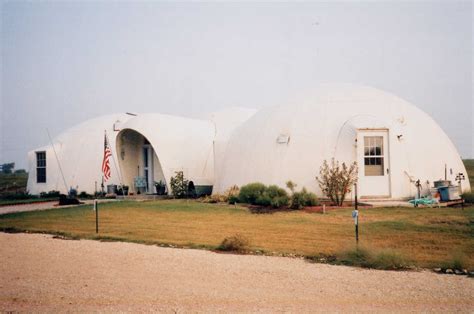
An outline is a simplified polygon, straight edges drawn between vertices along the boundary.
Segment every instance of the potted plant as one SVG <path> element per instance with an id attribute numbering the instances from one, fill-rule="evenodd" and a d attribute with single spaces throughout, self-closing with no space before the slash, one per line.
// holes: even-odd
<path id="1" fill-rule="evenodd" d="M 125 185 L 122 186 L 123 195 L 128 195 L 129 190 L 129 186 Z"/>
<path id="2" fill-rule="evenodd" d="M 164 182 L 161 180 L 158 182 L 155 181 L 154 184 L 156 189 L 156 193 L 159 195 L 165 195 L 166 186 Z"/>

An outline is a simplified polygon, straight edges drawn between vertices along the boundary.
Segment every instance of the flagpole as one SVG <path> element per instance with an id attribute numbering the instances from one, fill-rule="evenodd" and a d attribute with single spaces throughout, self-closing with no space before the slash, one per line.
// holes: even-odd
<path id="1" fill-rule="evenodd" d="M 64 173 L 63 173 L 61 165 L 59 161 L 55 147 L 49 132 L 48 128 L 46 128 L 46 131 L 52 147 L 57 163 L 63 180 L 64 185 L 66 190 L 65 193 L 69 195 L 69 189 L 65 179 Z"/>

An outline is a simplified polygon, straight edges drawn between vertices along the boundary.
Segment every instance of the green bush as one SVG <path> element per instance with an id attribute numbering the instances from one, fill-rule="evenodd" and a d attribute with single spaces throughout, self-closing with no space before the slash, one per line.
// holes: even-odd
<path id="1" fill-rule="evenodd" d="M 89 199 L 93 198 L 93 196 L 84 191 L 83 191 L 79 193 L 78 197 L 82 199 Z"/>
<path id="2" fill-rule="evenodd" d="M 252 183 L 242 186 L 239 192 L 239 202 L 244 203 L 246 203 L 256 205 L 256 203 L 257 199 L 263 195 L 267 188 L 264 184 L 255 182 L 257 183 Z"/>
<path id="3" fill-rule="evenodd" d="M 37 198 L 37 196 L 30 195 L 28 192 L 21 192 L 17 193 L 11 192 L 6 192 L 8 193 L 3 193 L 0 198 L 0 199 L 7 200 L 24 200 L 28 199 Z"/>
<path id="4" fill-rule="evenodd" d="M 270 205 L 274 208 L 279 208 L 287 206 L 289 204 L 289 200 L 288 196 L 277 196 L 271 200 L 271 204 Z"/>
<path id="5" fill-rule="evenodd" d="M 254 205 L 257 205 L 267 207 L 271 205 L 272 201 L 272 200 L 269 195 L 265 192 L 263 194 L 258 197 L 254 203 Z"/>
<path id="6" fill-rule="evenodd" d="M 266 207 L 271 207 L 278 208 L 283 207 L 288 205 L 289 201 L 287 192 L 283 189 L 275 185 L 267 186 L 261 183 L 251 183 L 242 187 L 239 192 L 238 199 L 239 202 L 244 203 Z M 237 199 L 233 199 L 232 201 L 236 201 Z"/>
<path id="7" fill-rule="evenodd" d="M 234 204 L 238 203 L 239 202 L 239 198 L 238 195 L 231 195 L 230 197 L 229 195 L 228 202 L 228 203 L 233 205 Z"/>
<path id="8" fill-rule="evenodd" d="M 170 182 L 171 189 L 172 193 L 175 198 L 184 198 L 188 196 L 188 186 L 189 182 L 184 177 L 183 171 L 176 171 L 174 177 L 171 177 Z"/>
<path id="9" fill-rule="evenodd" d="M 41 198 L 49 198 L 58 197 L 59 199 L 60 193 L 60 192 L 55 190 L 52 190 L 48 192 L 41 192 L 40 195 Z"/>
<path id="10" fill-rule="evenodd" d="M 229 237 L 225 238 L 222 242 L 217 248 L 218 250 L 223 251 L 245 252 L 249 249 L 250 242 L 247 238 L 240 234 L 236 234 L 236 235 Z"/>
<path id="11" fill-rule="evenodd" d="M 293 192 L 293 193 L 290 200 L 290 208 L 295 209 L 300 209 L 306 206 L 314 206 L 318 205 L 317 197 L 314 193 L 308 192 L 304 187 L 301 192 Z"/>
<path id="12" fill-rule="evenodd" d="M 275 185 L 270 185 L 269 187 L 268 185 L 267 192 L 266 190 L 268 196 L 272 199 L 273 199 L 277 197 L 287 197 L 288 195 L 286 191 L 282 188 L 279 187 Z"/>
<path id="13" fill-rule="evenodd" d="M 474 192 L 470 192 L 462 194 L 462 198 L 464 199 L 466 203 L 473 204 L 474 204 Z"/>

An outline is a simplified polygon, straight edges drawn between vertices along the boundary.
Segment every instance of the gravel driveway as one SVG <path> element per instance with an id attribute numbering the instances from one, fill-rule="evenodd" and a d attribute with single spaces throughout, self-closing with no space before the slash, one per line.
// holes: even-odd
<path id="1" fill-rule="evenodd" d="M 0 266 L 0 311 L 162 311 L 166 312 L 199 311 L 263 311 L 267 312 L 284 311 L 298 312 L 353 311 L 451 311 L 474 312 L 474 280 L 465 276 L 441 275 L 429 272 L 397 272 L 366 270 L 348 267 L 308 263 L 300 259 L 222 254 L 199 250 L 165 248 L 127 243 L 62 240 L 45 235 L 31 234 L 0 234 L 1 261 Z"/>

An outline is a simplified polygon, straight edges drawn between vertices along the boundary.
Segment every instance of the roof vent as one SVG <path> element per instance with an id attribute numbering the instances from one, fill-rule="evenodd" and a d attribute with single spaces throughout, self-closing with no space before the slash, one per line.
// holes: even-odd
<path id="1" fill-rule="evenodd" d="M 276 142 L 279 144 L 288 144 L 290 140 L 290 136 L 285 134 L 281 134 L 277 137 Z"/>

